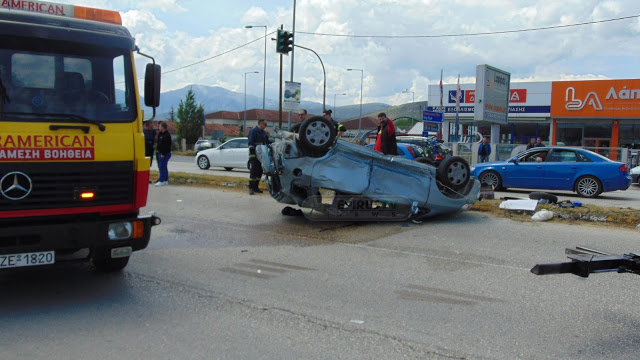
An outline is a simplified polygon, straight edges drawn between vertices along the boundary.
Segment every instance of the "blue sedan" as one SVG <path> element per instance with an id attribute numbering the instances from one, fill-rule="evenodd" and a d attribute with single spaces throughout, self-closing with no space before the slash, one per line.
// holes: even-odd
<path id="1" fill-rule="evenodd" d="M 604 192 L 619 190 L 625 190 L 631 185 L 631 178 L 627 165 L 620 162 L 615 162 L 594 152 L 579 148 L 557 147 L 540 147 L 525 151 L 505 161 L 482 163 L 470 167 L 471 175 L 477 178 L 485 186 L 492 186 L 496 189 L 515 188 L 524 188 L 574 191 L 583 197 L 595 197 Z"/>

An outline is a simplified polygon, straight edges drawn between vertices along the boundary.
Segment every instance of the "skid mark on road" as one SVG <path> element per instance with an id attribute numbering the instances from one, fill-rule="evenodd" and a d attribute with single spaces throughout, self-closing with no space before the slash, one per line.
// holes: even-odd
<path id="1" fill-rule="evenodd" d="M 471 306 L 483 302 L 502 302 L 503 300 L 493 298 L 479 295 L 469 294 L 461 292 L 438 288 L 412 284 L 408 284 L 405 289 L 396 290 L 395 292 L 400 299 L 414 301 L 436 302 L 454 305 Z"/>
<path id="2" fill-rule="evenodd" d="M 218 270 L 229 273 L 252 277 L 262 279 L 270 279 L 280 275 L 286 274 L 295 271 L 315 271 L 315 269 L 294 265 L 274 262 L 257 259 L 251 259 L 250 263 L 244 262 L 234 264 L 230 267 L 223 267 Z"/>

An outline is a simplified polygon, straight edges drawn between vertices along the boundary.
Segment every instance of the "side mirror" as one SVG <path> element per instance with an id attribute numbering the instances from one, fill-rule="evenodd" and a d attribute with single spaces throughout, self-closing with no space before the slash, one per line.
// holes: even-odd
<path id="1" fill-rule="evenodd" d="M 162 66 L 150 63 L 146 65 L 145 73 L 144 96 L 146 106 L 155 108 L 159 106 L 160 100 L 161 74 L 161 67 Z"/>
<path id="2" fill-rule="evenodd" d="M 518 164 L 518 159 L 516 158 L 514 158 L 508 161 L 511 162 L 515 164 Z"/>

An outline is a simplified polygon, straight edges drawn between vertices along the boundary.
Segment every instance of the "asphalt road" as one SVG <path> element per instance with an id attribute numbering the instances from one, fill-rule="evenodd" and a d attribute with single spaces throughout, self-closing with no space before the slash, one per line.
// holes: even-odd
<path id="1" fill-rule="evenodd" d="M 150 248 L 134 254 L 123 274 L 93 274 L 86 265 L 56 270 L 0 275 L 0 359 L 451 359 L 637 359 L 640 321 L 639 276 L 624 274 L 600 274 L 584 279 L 571 275 L 535 276 L 528 271 L 535 263 L 564 261 L 564 247 L 580 245 L 620 253 L 638 250 L 638 231 L 549 223 L 521 223 L 471 211 L 418 223 L 321 223 L 280 215 L 281 206 L 268 196 L 207 189 L 172 186 L 150 189 L 148 210 L 155 210 L 164 223 L 154 228 Z"/>

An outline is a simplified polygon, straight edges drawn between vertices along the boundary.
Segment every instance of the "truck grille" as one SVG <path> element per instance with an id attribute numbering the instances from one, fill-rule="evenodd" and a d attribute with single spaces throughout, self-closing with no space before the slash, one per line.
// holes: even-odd
<path id="1" fill-rule="evenodd" d="M 6 211 L 97 206 L 132 203 L 133 194 L 133 162 L 85 162 L 63 163 L 26 163 L 0 163 L 0 179 L 8 175 L 0 185 L 0 190 L 6 191 L 5 196 L 0 192 L 0 211 Z M 9 197 L 20 198 L 15 193 L 6 192 L 7 185 L 13 182 L 13 172 L 18 172 L 28 176 L 31 180 L 31 192 L 22 199 L 9 199 Z M 78 198 L 79 193 L 86 190 L 93 190 L 96 195 L 94 199 L 89 201 L 83 201 Z M 19 174 L 20 179 L 23 180 L 23 176 Z"/>

